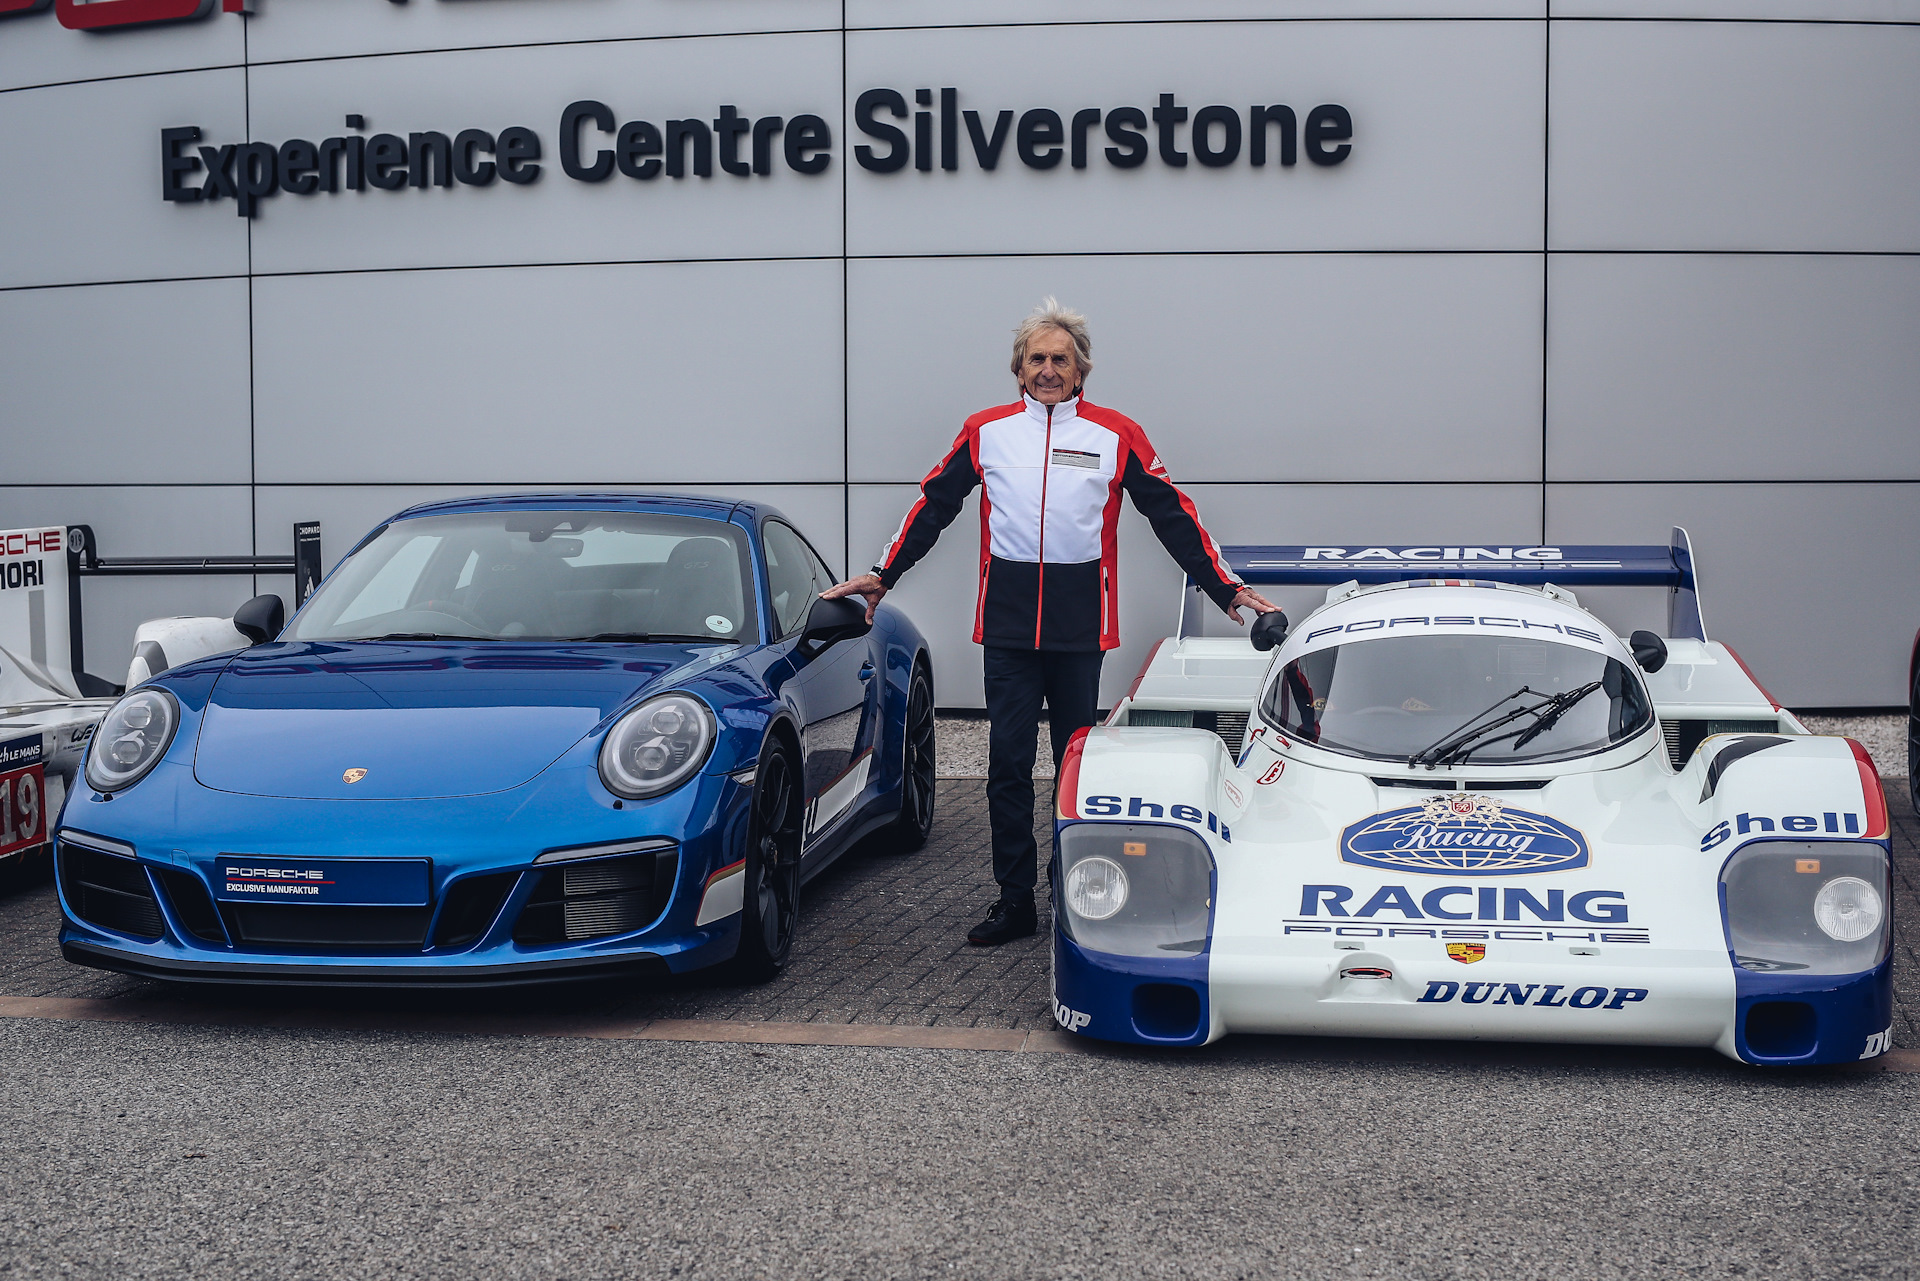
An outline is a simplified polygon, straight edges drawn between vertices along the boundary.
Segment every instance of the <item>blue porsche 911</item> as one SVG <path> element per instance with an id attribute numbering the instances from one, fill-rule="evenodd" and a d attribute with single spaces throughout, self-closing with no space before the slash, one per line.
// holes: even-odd
<path id="1" fill-rule="evenodd" d="M 78 964 L 186 982 L 448 987 L 682 972 L 726 962 L 745 980 L 776 974 L 793 948 L 801 883 L 867 834 L 903 852 L 925 843 L 934 809 L 933 682 L 925 641 L 901 612 L 883 605 L 870 628 L 859 601 L 818 599 L 835 578 L 796 527 L 764 505 L 687 497 L 570 493 L 464 499 L 411 507 L 367 535 L 283 629 L 277 597 L 255 598 L 234 619 L 252 647 L 187 663 L 131 690 L 104 718 L 56 833 L 63 953 Z"/>

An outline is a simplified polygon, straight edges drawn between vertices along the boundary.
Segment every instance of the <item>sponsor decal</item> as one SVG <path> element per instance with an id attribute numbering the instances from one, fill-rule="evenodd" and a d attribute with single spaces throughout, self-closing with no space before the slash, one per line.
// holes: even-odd
<path id="1" fill-rule="evenodd" d="M 1282 777 L 1284 770 L 1284 762 L 1275 760 L 1257 781 L 1261 785 L 1270 785 L 1276 782 Z"/>
<path id="2" fill-rule="evenodd" d="M 1096 452 L 1059 448 L 1051 450 L 1051 462 L 1056 465 L 1098 470 L 1101 463 L 1101 455 Z"/>
<path id="3" fill-rule="evenodd" d="M 1328 626 L 1308 632 L 1301 643 L 1309 644 L 1322 637 L 1353 633 L 1388 632 L 1400 627 L 1458 627 L 1475 626 L 1508 630 L 1553 632 L 1599 645 L 1605 644 L 1601 633 L 1567 624 L 1534 620 L 1514 616 L 1433 615 L 1365 619 L 1342 625 Z M 1424 703 L 1419 708 L 1406 706 L 1406 710 L 1425 710 Z"/>
<path id="4" fill-rule="evenodd" d="M 219 858 L 214 866 L 216 896 L 225 900 L 291 899 L 338 905 L 363 906 L 425 906 L 429 900 L 430 863 L 424 859 L 327 859 L 301 862 L 269 861 L 274 856 L 228 855 Z"/>
<path id="5" fill-rule="evenodd" d="M 1590 850 L 1581 832 L 1546 815 L 1507 806 L 1493 798 L 1473 793 L 1435 794 L 1418 805 L 1379 813 L 1348 826 L 1341 836 L 1341 858 L 1346 863 L 1424 875 L 1484 876 L 1562 872 L 1587 867 Z"/>
<path id="6" fill-rule="evenodd" d="M 1091 1016 L 1086 1013 L 1073 1010 L 1063 1004 L 1055 997 L 1052 1002 L 1054 1016 L 1060 1025 L 1070 1031 L 1079 1031 L 1089 1023 Z"/>
<path id="7" fill-rule="evenodd" d="M 44 843 L 47 838 L 45 823 L 44 750 L 42 736 L 36 734 L 0 743 L 0 857 Z"/>
<path id="8" fill-rule="evenodd" d="M 1223 789 L 1230 802 L 1237 807 L 1244 806 L 1245 802 L 1243 795 L 1235 784 L 1230 780 L 1223 780 Z"/>
<path id="9" fill-rule="evenodd" d="M 1720 822 L 1703 835 L 1700 846 L 1702 852 L 1710 851 L 1737 835 L 1745 836 L 1751 833 L 1791 833 L 1800 834 L 1859 835 L 1863 830 L 1861 814 L 1829 811 L 1817 815 L 1795 815 L 1765 816 L 1740 813 L 1734 819 Z"/>
<path id="10" fill-rule="evenodd" d="M 1621 926 L 1630 920 L 1626 896 L 1619 890 L 1595 889 L 1569 893 L 1564 888 L 1543 889 L 1538 894 L 1526 887 L 1449 885 L 1432 888 L 1388 884 L 1378 887 L 1359 907 L 1350 907 L 1357 893 L 1352 887 L 1334 884 L 1304 884 L 1299 918 L 1310 919 L 1321 916 L 1369 920 L 1384 912 L 1397 913 L 1402 919 L 1472 922 L 1518 922 L 1529 920 L 1551 923 L 1572 921 Z"/>
<path id="11" fill-rule="evenodd" d="M 1169 818 L 1198 826 L 1204 825 L 1208 831 L 1217 833 L 1223 842 L 1231 842 L 1230 828 L 1215 813 L 1185 804 L 1163 804 L 1136 797 L 1125 798 L 1111 795 L 1091 795 L 1084 798 L 1080 806 L 1080 814 L 1085 817 Z M 1242 803 L 1235 797 L 1235 804 Z"/>
<path id="12" fill-rule="evenodd" d="M 342 775 L 342 781 L 349 785 L 357 783 L 366 777 L 368 769 L 360 767 L 353 767 L 344 771 Z"/>
<path id="13" fill-rule="evenodd" d="M 1883 1031 L 1869 1036 L 1866 1040 L 1864 1049 L 1859 1058 L 1863 1060 L 1877 1057 L 1888 1052 L 1892 1047 L 1892 1025 Z"/>
<path id="14" fill-rule="evenodd" d="M 1525 1006 L 1587 1010 L 1619 1010 L 1648 998 L 1649 990 L 1640 988 L 1593 986 L 1570 987 L 1562 984 L 1526 984 L 1506 982 L 1463 982 L 1446 980 L 1429 980 L 1425 992 L 1416 999 L 1416 1003 L 1456 1003 L 1468 1005 Z"/>
<path id="15" fill-rule="evenodd" d="M 1486 957 L 1486 945 L 1482 943 L 1457 943 L 1446 943 L 1445 950 L 1450 959 L 1465 964 L 1476 963 Z"/>

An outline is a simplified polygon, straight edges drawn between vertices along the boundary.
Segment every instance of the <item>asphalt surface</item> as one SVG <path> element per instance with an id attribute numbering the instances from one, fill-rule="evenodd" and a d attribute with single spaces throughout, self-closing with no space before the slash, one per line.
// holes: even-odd
<path id="1" fill-rule="evenodd" d="M 1849 1071 L 1766 1074 L 1699 1053 L 1235 1038 L 1201 1052 L 1060 1054 L 700 1044 L 572 1037 L 361 1032 L 0 1018 L 1 1275 L 84 1277 L 891 1277 L 896 1276 L 1905 1277 L 1918 1275 L 1920 1074 Z M 988 891 L 969 823 L 980 822 L 978 792 L 951 785 L 934 847 L 909 859 L 860 858 L 812 887 L 802 939 L 823 968 L 834 953 L 875 993 L 862 1008 L 814 1006 L 810 978 L 757 1010 L 739 989 L 708 987 L 620 999 L 679 1016 L 793 1018 L 809 1010 L 848 1021 L 937 1021 L 940 960 Z M 972 1019 L 986 1027 L 1036 1024 L 1035 951 L 988 953 L 1006 972 L 970 971 Z M 17 950 L 51 926 L 44 888 L 0 900 L 0 994 L 19 995 L 54 971 Z M 1917 823 L 1898 796 L 1899 1045 L 1913 1046 Z M 897 908 L 886 939 L 844 946 L 827 926 L 863 904 Z M 196 997 L 226 1015 L 304 998 L 245 995 Z M 140 984 L 90 994 L 136 1004 L 158 996 Z"/>

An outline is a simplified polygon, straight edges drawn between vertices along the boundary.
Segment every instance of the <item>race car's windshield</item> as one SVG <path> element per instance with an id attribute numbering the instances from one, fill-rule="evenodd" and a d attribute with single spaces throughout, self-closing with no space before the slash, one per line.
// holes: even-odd
<path id="1" fill-rule="evenodd" d="M 1286 665 L 1265 693 L 1260 711 L 1269 722 L 1302 740 L 1344 754 L 1405 763 L 1422 754 L 1451 763 L 1490 765 L 1557 761 L 1597 752 L 1641 732 L 1653 718 L 1642 682 L 1625 664 L 1593 650 L 1552 641 L 1463 633 L 1451 636 L 1411 636 L 1359 641 L 1312 652 Z M 1489 733 L 1476 735 L 1474 728 L 1516 712 L 1520 714 Z"/>
<path id="2" fill-rule="evenodd" d="M 296 619 L 288 639 L 659 640 L 731 641 L 753 634 L 748 554 L 742 530 L 728 522 L 653 513 L 503 510 L 420 517 L 393 522 L 336 569 Z"/>

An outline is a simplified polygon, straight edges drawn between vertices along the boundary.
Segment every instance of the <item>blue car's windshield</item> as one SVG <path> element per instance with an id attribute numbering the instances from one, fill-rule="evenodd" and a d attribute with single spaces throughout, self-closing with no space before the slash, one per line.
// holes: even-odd
<path id="1" fill-rule="evenodd" d="M 679 640 L 731 641 L 753 635 L 749 558 L 742 529 L 723 521 L 639 512 L 501 510 L 420 517 L 393 522 L 337 569 L 297 617 L 287 639 Z"/>

